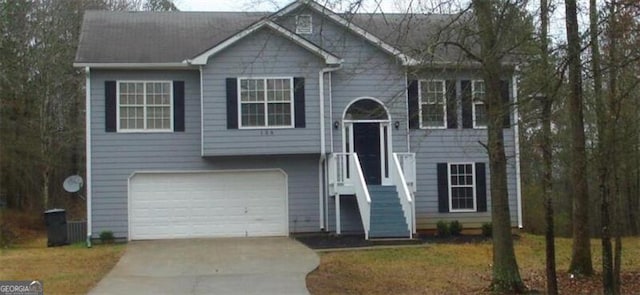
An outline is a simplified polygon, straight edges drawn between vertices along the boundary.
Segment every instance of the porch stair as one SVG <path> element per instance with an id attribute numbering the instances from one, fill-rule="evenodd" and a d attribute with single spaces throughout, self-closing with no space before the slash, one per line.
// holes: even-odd
<path id="1" fill-rule="evenodd" d="M 371 213 L 369 237 L 374 239 L 387 238 L 405 238 L 409 237 L 409 230 L 399 198 L 395 186 L 367 185 L 371 199 Z"/>

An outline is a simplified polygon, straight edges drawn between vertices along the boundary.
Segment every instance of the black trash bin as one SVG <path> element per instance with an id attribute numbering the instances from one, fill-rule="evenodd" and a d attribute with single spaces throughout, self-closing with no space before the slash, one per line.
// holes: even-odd
<path id="1" fill-rule="evenodd" d="M 44 212 L 44 216 L 45 222 L 47 228 L 48 240 L 47 245 L 48 247 L 66 245 L 67 243 L 67 232 L 66 211 L 63 209 L 52 209 Z"/>

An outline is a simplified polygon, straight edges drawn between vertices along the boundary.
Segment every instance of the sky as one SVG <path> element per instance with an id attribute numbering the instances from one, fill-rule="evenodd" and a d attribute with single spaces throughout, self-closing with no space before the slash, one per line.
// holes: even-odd
<path id="1" fill-rule="evenodd" d="M 189 11 L 276 11 L 294 1 L 292 0 L 173 0 L 180 10 Z M 364 0 L 364 4 L 365 10 L 373 10 L 377 7 L 377 3 L 380 2 L 381 9 L 385 12 L 397 12 L 402 5 L 406 0 Z M 317 1 L 321 3 L 323 1 Z"/>
<path id="2" fill-rule="evenodd" d="M 295 0 L 174 0 L 174 2 L 180 10 L 187 11 L 276 11 L 294 1 Z M 425 5 L 432 3 L 449 2 L 458 2 L 453 0 L 364 0 L 363 8 L 358 10 L 358 12 L 378 12 L 382 11 L 386 13 L 397 12 L 406 12 L 410 2 Z M 565 39 L 564 8 L 562 4 L 565 1 L 555 1 L 559 2 L 551 18 L 550 37 L 559 40 Z M 588 0 L 578 0 L 578 4 L 579 8 L 582 12 L 580 16 L 581 30 L 585 30 L 588 19 Z M 320 3 L 327 3 L 352 2 L 353 0 L 349 1 L 327 0 L 315 0 Z M 530 2 L 530 10 L 535 11 L 539 5 L 538 1 L 534 0 Z M 343 12 L 347 10 L 346 8 L 335 7 L 331 9 L 337 12 Z M 464 2 L 468 2 L 468 0 L 458 0 Z M 599 4 L 603 0 L 597 0 Z"/>

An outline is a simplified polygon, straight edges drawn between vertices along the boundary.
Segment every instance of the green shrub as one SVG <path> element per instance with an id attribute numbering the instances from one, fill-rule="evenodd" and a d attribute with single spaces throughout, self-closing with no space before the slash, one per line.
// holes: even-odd
<path id="1" fill-rule="evenodd" d="M 463 229 L 462 224 L 457 220 L 451 221 L 449 228 L 451 235 L 456 236 L 457 236 L 461 235 L 462 229 Z"/>
<path id="2" fill-rule="evenodd" d="M 108 244 L 113 243 L 115 239 L 114 235 L 112 231 L 102 231 L 99 236 L 102 243 L 104 244 Z"/>
<path id="3" fill-rule="evenodd" d="M 437 229 L 438 237 L 447 237 L 449 236 L 451 232 L 450 233 L 449 223 L 448 223 L 445 221 L 441 220 L 436 223 Z"/>
<path id="4" fill-rule="evenodd" d="M 486 223 L 483 223 L 482 226 L 482 235 L 486 237 L 491 237 L 492 235 L 492 223 L 490 222 Z"/>

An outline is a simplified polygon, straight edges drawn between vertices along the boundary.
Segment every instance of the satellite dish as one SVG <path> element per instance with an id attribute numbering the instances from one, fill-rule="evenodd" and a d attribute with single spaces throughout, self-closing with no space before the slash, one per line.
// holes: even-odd
<path id="1" fill-rule="evenodd" d="M 77 175 L 73 175 L 68 177 L 67 177 L 63 183 L 63 187 L 67 192 L 74 193 L 80 191 L 83 185 L 83 180 L 81 176 Z"/>

